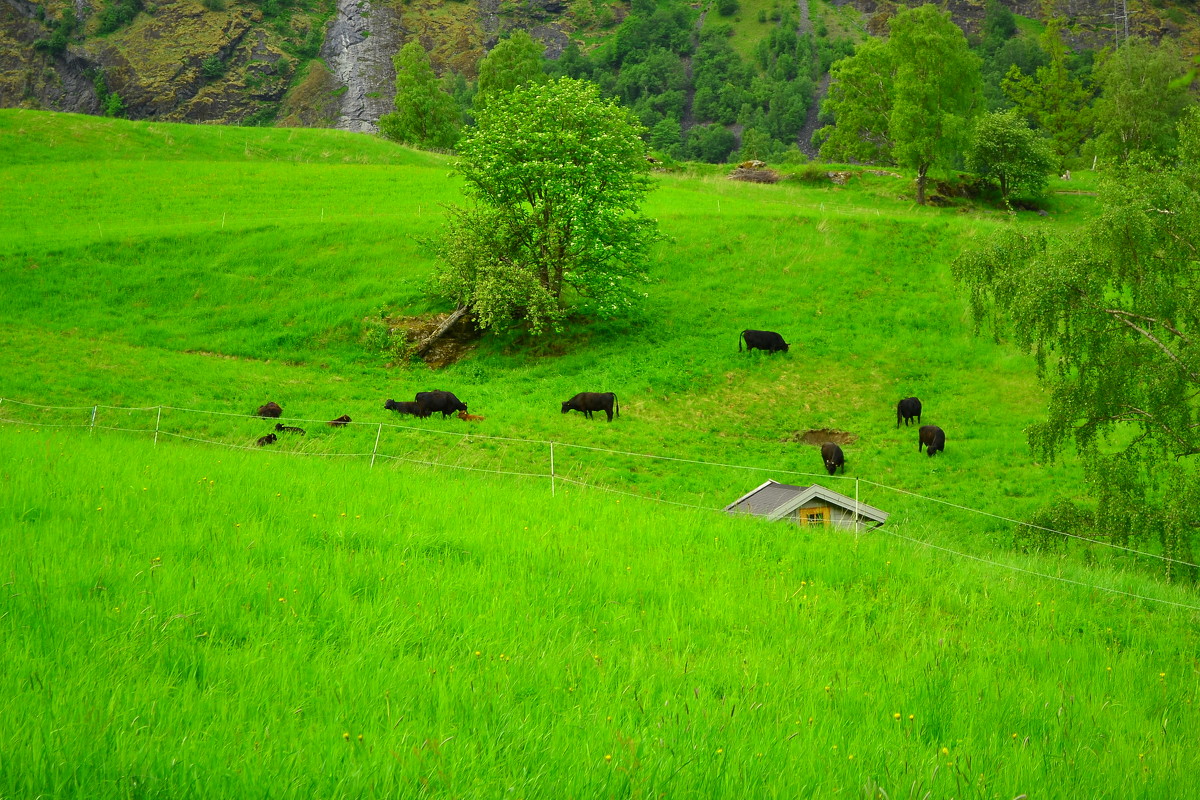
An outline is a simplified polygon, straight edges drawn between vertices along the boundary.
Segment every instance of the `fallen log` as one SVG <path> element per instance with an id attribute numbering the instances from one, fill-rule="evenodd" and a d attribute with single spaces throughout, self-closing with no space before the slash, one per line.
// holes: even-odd
<path id="1" fill-rule="evenodd" d="M 418 344 L 414 352 L 418 356 L 423 356 L 426 351 L 439 339 L 446 334 L 448 330 L 464 316 L 468 313 L 470 307 L 463 307 L 458 309 L 454 312 L 435 329 L 431 335 Z"/>

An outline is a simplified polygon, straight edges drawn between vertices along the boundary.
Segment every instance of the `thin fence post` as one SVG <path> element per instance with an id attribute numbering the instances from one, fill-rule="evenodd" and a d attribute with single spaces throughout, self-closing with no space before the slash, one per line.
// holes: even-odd
<path id="1" fill-rule="evenodd" d="M 377 431 L 377 435 L 373 449 L 370 467 L 373 468 L 375 462 L 378 445 L 382 430 L 382 423 L 380 423 Z"/>
<path id="2" fill-rule="evenodd" d="M 90 427 L 90 433 L 94 432 L 95 419 L 97 414 L 98 406 L 94 406 L 93 411 L 91 416 Z"/>
<path id="3" fill-rule="evenodd" d="M 855 506 L 854 510 L 855 516 L 855 523 L 854 528 L 856 536 L 857 537 L 859 533 L 860 517 L 859 512 L 859 479 L 856 475 L 855 482 Z"/>
<path id="4" fill-rule="evenodd" d="M 555 472 L 554 449 L 554 443 L 550 441 L 550 472 L 552 488 L 552 497 L 555 497 Z"/>
<path id="5" fill-rule="evenodd" d="M 157 413 L 156 426 L 154 440 L 154 444 L 157 445 L 159 434 L 161 422 L 161 417 L 162 407 L 159 405 Z"/>

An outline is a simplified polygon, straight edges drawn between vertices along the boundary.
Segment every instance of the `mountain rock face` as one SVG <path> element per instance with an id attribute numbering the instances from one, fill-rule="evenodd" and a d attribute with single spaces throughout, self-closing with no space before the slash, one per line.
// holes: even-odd
<path id="1" fill-rule="evenodd" d="M 334 127 L 359 132 L 377 132 L 379 116 L 393 110 L 395 71 L 392 58 L 403 45 L 398 18 L 390 5 L 369 0 L 338 0 L 337 14 L 330 22 L 320 54 L 337 86 L 338 107 Z"/>

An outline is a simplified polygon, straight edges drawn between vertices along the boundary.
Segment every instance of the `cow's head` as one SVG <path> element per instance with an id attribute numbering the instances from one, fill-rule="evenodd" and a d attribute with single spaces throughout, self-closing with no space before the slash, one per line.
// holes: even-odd
<path id="1" fill-rule="evenodd" d="M 783 352 L 787 352 L 789 351 L 789 347 L 788 343 L 784 342 L 782 346 L 782 350 Z"/>
<path id="2" fill-rule="evenodd" d="M 837 464 L 830 460 L 826 459 L 824 463 L 828 473 L 831 475 L 835 474 L 838 467 Z"/>
<path id="3" fill-rule="evenodd" d="M 572 409 L 571 405 L 571 401 L 566 401 L 562 403 L 562 408 L 561 410 L 562 414 L 566 414 Z"/>
<path id="4" fill-rule="evenodd" d="M 393 410 L 398 408 L 398 404 L 392 399 L 386 399 L 384 407 L 387 410 Z"/>

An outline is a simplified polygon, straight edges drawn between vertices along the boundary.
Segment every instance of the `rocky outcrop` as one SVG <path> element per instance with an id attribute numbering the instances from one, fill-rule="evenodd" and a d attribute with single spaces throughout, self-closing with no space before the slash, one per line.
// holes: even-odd
<path id="1" fill-rule="evenodd" d="M 334 127 L 359 132 L 376 132 L 380 115 L 393 110 L 395 71 L 392 58 L 399 50 L 402 43 L 399 22 L 390 5 L 370 0 L 338 0 L 337 13 L 329 24 L 321 54 L 337 86 L 339 108 Z"/>

